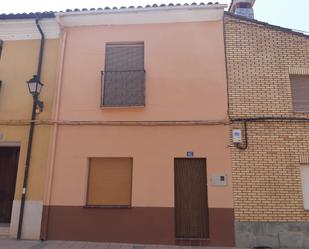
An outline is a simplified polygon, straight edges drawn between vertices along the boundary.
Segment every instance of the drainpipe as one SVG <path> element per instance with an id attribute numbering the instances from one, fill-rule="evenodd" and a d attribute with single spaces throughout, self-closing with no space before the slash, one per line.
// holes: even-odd
<path id="1" fill-rule="evenodd" d="M 30 166 L 31 153 L 32 149 L 33 136 L 34 132 L 36 115 L 36 111 L 38 100 L 38 94 L 34 94 L 36 95 L 33 95 L 33 102 L 31 120 L 28 142 L 27 153 L 26 158 L 25 171 L 24 175 L 22 192 L 20 209 L 18 226 L 17 237 L 18 240 L 21 239 L 21 234 L 22 230 L 23 220 L 25 204 L 27 189 L 28 182 L 28 178 Z M 38 64 L 37 71 L 37 77 L 40 82 L 43 57 L 43 56 L 45 41 L 45 37 L 41 27 L 39 23 L 40 18 L 36 18 L 35 22 L 38 30 L 41 36 Z"/>

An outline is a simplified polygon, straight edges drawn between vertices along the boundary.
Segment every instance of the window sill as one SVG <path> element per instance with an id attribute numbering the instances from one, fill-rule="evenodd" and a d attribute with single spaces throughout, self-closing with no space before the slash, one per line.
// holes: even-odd
<path id="1" fill-rule="evenodd" d="M 130 209 L 133 207 L 130 205 L 86 205 L 82 208 L 97 209 Z"/>
<path id="2" fill-rule="evenodd" d="M 293 111 L 294 114 L 301 115 L 309 115 L 309 111 Z"/>
<path id="3" fill-rule="evenodd" d="M 144 106 L 102 106 L 102 104 L 100 108 L 103 109 L 140 109 L 145 108 L 145 104 Z"/>
<path id="4" fill-rule="evenodd" d="M 176 237 L 176 240 L 181 241 L 208 241 L 211 239 L 209 238 L 184 238 Z"/>

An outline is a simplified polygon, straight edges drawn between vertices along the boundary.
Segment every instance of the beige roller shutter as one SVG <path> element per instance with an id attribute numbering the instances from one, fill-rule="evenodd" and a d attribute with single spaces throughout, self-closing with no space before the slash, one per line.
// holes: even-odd
<path id="1" fill-rule="evenodd" d="M 292 75 L 290 76 L 292 95 L 293 103 L 293 107 L 294 111 L 299 112 L 309 112 L 309 75 Z"/>
<path id="2" fill-rule="evenodd" d="M 131 206 L 131 196 L 132 174 L 132 158 L 91 158 L 90 161 L 89 171 L 88 186 L 87 205 L 94 206 Z"/>

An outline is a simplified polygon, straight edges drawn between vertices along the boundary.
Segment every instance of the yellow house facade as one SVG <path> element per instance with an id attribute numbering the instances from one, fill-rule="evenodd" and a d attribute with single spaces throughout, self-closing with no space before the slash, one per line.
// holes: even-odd
<path id="1" fill-rule="evenodd" d="M 34 14 L 0 15 L 0 38 L 1 42 L 0 73 L 1 86 L 0 91 L 0 214 L 1 231 L 0 235 L 16 238 L 19 224 L 22 191 L 26 197 L 21 234 L 22 239 L 40 239 L 44 186 L 50 134 L 51 128 L 46 121 L 51 119 L 55 83 L 56 79 L 59 29 L 53 13 L 43 13 L 38 16 Z M 32 150 L 30 157 L 29 172 L 27 188 L 23 188 L 23 183 L 25 176 L 25 168 L 28 146 L 31 111 L 33 104 L 33 99 L 28 89 L 27 81 L 37 74 L 39 56 L 42 38 L 39 31 L 39 25 L 44 35 L 44 46 L 42 50 L 42 63 L 41 80 L 44 84 L 39 99 L 44 102 L 43 112 L 36 111 L 36 122 L 33 139 Z"/>

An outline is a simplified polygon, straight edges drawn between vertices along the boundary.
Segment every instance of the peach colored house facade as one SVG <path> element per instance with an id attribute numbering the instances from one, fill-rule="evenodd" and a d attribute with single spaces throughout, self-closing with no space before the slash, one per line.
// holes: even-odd
<path id="1" fill-rule="evenodd" d="M 225 5 L 206 5 L 174 6 L 151 8 L 68 12 L 55 14 L 62 30 L 61 37 L 59 71 L 53 116 L 54 122 L 48 162 L 50 168 L 46 185 L 42 234 L 45 239 L 104 241 L 113 242 L 234 246 L 234 218 L 227 110 L 227 92 L 223 30 L 223 14 Z M 109 45 L 114 49 L 129 44 L 142 48 L 145 74 L 143 74 L 144 104 L 136 106 L 107 107 L 102 100 L 102 95 L 106 94 L 106 79 L 101 80 L 101 70 L 107 75 L 107 60 Z M 197 174 L 190 180 L 200 179 L 202 195 L 206 194 L 202 213 L 192 215 L 204 217 L 204 223 L 197 225 L 201 235 L 192 236 L 194 228 L 187 230 L 181 222 L 179 203 L 183 203 L 184 180 L 177 176 L 178 169 L 187 170 L 192 162 L 194 169 L 201 169 L 202 175 Z M 120 169 L 124 181 L 115 178 L 100 181 L 107 176 L 115 177 L 113 169 L 93 165 L 95 160 L 103 163 L 111 159 L 120 165 L 122 159 L 130 163 L 128 174 Z M 113 193 L 109 198 L 101 200 L 101 190 L 90 191 L 101 184 L 111 184 L 120 197 Z M 101 170 L 105 172 L 100 178 Z M 190 187 L 190 181 L 185 185 Z"/>

